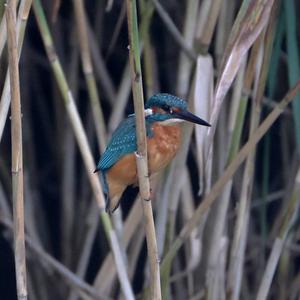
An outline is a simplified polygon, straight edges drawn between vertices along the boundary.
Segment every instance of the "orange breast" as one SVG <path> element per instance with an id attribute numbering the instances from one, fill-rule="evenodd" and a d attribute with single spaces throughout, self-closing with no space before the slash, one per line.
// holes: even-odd
<path id="1" fill-rule="evenodd" d="M 156 173 L 165 167 L 174 157 L 179 148 L 181 140 L 181 130 L 180 126 L 176 124 L 172 125 L 161 125 L 157 123 L 152 126 L 153 133 L 153 137 L 148 139 L 148 156 L 149 168 L 150 174 Z"/>
<path id="2" fill-rule="evenodd" d="M 152 129 L 153 131 L 153 137 L 147 139 L 148 158 L 149 170 L 150 175 L 159 171 L 165 167 L 174 157 L 180 145 L 181 139 L 181 129 L 178 125 L 174 125 L 164 126 L 157 123 L 153 125 Z M 135 153 L 131 153 L 124 156 L 107 171 L 107 179 L 109 186 L 110 194 L 110 198 L 120 196 L 128 185 L 136 184 L 138 182 Z"/>

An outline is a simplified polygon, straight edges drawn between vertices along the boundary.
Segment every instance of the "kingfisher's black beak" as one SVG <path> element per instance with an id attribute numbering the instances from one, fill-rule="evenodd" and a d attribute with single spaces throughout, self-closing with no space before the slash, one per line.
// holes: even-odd
<path id="1" fill-rule="evenodd" d="M 211 125 L 207 122 L 204 120 L 200 118 L 188 111 L 180 111 L 175 113 L 174 112 L 174 117 L 181 119 L 197 124 L 210 127 Z"/>

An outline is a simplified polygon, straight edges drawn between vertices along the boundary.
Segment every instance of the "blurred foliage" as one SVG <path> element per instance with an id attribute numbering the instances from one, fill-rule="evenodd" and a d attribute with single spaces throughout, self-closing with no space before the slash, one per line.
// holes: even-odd
<path id="1" fill-rule="evenodd" d="M 208 111 L 207 120 L 217 104 L 196 94 L 199 74 L 207 78 L 209 73 L 201 73 L 197 66 L 197 59 L 211 57 L 213 64 L 214 85 L 225 77 L 223 100 L 216 115 L 216 133 L 211 136 L 213 143 L 211 183 L 221 176 L 228 161 L 234 159 L 238 150 L 249 139 L 249 132 L 255 129 L 299 78 L 300 1 L 273 1 L 277 7 L 265 16 L 258 8 L 269 1 L 199 1 L 139 0 L 138 5 L 144 92 L 148 96 L 156 92 L 167 92 L 188 99 L 195 110 L 203 102 Z M 28 20 L 20 62 L 20 80 L 23 121 L 25 209 L 25 225 L 32 244 L 27 246 L 29 299 L 86 299 L 93 296 L 78 283 L 69 279 L 76 272 L 101 298 L 105 296 L 117 299 L 122 294 L 115 270 L 103 224 L 99 224 L 99 214 L 80 151 L 63 102 L 63 98 L 44 48 L 33 10 Z M 299 199 L 299 168 L 300 96 L 288 107 L 253 152 L 252 176 L 244 164 L 232 179 L 227 196 L 223 193 L 191 235 L 173 261 L 170 276 L 166 275 L 166 295 L 171 299 L 255 299 L 276 237 L 281 237 L 282 225 L 286 223 L 286 213 L 294 199 Z M 114 129 L 125 116 L 133 112 L 128 61 L 128 39 L 125 1 L 117 0 L 85 1 L 84 8 L 87 24 L 87 37 L 97 96 L 96 105 L 87 78 L 91 72 L 82 67 L 80 37 L 73 1 L 43 1 L 42 6 L 46 14 L 55 49 L 73 96 L 96 163 Z M 209 179 L 200 157 L 203 150 L 189 129 L 185 129 L 184 151 L 171 166 L 154 180 L 153 189 L 159 253 L 162 258 L 210 188 Z M 140 205 L 134 203 L 136 189 L 129 189 L 119 210 L 113 218 L 126 258 L 129 277 L 136 295 L 142 295 L 148 285 L 149 274 Z M 9 224 L 12 214 L 11 191 L 11 157 L 10 120 L 8 115 L 1 140 L 0 149 L 0 232 L 0 299 L 15 299 L 12 234 Z M 300 299 L 300 278 L 299 217 L 294 224 L 289 224 L 280 262 L 268 293 L 270 299 Z M 0 88 L 3 89 L 8 63 L 6 46 L 0 60 Z M 230 266 L 236 260 L 239 264 L 235 288 L 231 286 Z M 245 221 L 243 229 L 239 232 L 238 221 L 244 196 L 246 212 L 241 218 Z M 239 258 L 233 257 L 235 231 L 244 238 L 238 239 Z M 250 182 L 248 192 L 243 195 L 244 178 Z M 73 272 L 69 274 L 55 265 L 53 260 Z M 0 16 L 4 10 L 4 1 L 0 1 Z M 46 252 L 37 252 L 35 246 L 42 247 Z M 231 67 L 229 75 L 225 73 L 227 63 Z M 229 57 L 234 57 L 235 65 L 230 65 Z M 51 256 L 50 261 L 44 257 L 47 251 Z M 224 197 L 228 197 L 228 206 L 224 205 Z M 212 257 L 213 250 L 217 256 L 217 262 Z M 0 37 L 5 32 L 1 24 Z M 265 81 L 262 72 L 268 72 Z"/>

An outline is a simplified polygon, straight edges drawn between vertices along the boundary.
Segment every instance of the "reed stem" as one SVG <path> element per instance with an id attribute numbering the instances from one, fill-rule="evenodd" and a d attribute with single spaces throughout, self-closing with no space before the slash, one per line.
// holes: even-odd
<path id="1" fill-rule="evenodd" d="M 244 161 L 267 131 L 283 112 L 287 105 L 292 102 L 300 90 L 300 78 L 295 85 L 286 95 L 261 124 L 249 139 L 247 143 L 243 146 L 231 163 L 227 167 L 222 175 L 213 186 L 209 194 L 204 199 L 198 207 L 190 220 L 185 224 L 177 238 L 176 238 L 162 262 L 161 267 L 161 272 L 164 272 L 183 244 L 186 238 L 190 235 L 192 231 L 199 223 L 202 217 L 215 201 L 225 185 L 232 177 L 239 167 Z"/>
<path id="2" fill-rule="evenodd" d="M 129 55 L 130 59 L 131 75 L 134 105 L 136 120 L 137 149 L 136 158 L 139 182 L 140 192 L 143 209 L 148 253 L 150 263 L 151 281 L 151 299 L 161 299 L 161 291 L 160 280 L 159 263 L 157 245 L 155 229 L 153 216 L 152 205 L 150 197 L 150 187 L 148 167 L 146 134 L 144 111 L 144 104 L 142 80 L 142 75 L 140 59 L 140 53 L 137 16 L 136 1 L 134 0 L 127 0 L 127 10 L 128 28 L 130 47 Z"/>
<path id="3" fill-rule="evenodd" d="M 133 299 L 133 292 L 128 278 L 124 261 L 121 254 L 119 243 L 116 237 L 116 233 L 113 229 L 110 219 L 104 210 L 105 204 L 102 190 L 98 176 L 93 171 L 95 168 L 95 163 L 93 159 L 86 134 L 76 106 L 74 100 L 72 93 L 69 87 L 63 70 L 55 50 L 52 38 L 40 0 L 34 0 L 33 5 L 35 15 L 44 44 L 55 78 L 60 90 L 76 139 L 84 162 L 89 180 L 100 211 L 100 216 L 107 238 L 110 243 L 111 248 L 113 252 L 116 265 L 122 290 L 127 299 Z"/>
<path id="4" fill-rule="evenodd" d="M 17 32 L 16 28 L 17 24 L 16 19 L 16 1 L 11 0 L 7 2 L 6 13 L 8 47 L 9 69 L 11 88 L 11 129 L 12 151 L 12 191 L 13 207 L 14 229 L 14 243 L 15 265 L 17 289 L 17 295 L 19 300 L 27 300 L 26 268 L 25 235 L 24 224 L 24 200 L 23 177 L 23 159 L 22 136 L 22 128 L 20 86 L 19 77 L 18 54 Z"/>

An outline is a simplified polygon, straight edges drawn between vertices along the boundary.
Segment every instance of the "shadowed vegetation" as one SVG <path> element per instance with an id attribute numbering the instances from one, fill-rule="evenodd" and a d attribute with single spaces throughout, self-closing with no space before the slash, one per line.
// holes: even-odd
<path id="1" fill-rule="evenodd" d="M 0 299 L 16 299 L 27 293 L 29 299 L 151 299 L 150 292 L 160 300 L 159 274 L 155 253 L 148 255 L 147 246 L 157 244 L 160 267 L 160 285 L 163 299 L 292 299 L 300 299 L 299 201 L 300 197 L 300 67 L 299 50 L 300 6 L 298 1 L 262 0 L 239 1 L 223 0 L 172 1 L 168 0 L 137 0 L 137 27 L 135 23 L 135 1 L 94 1 L 72 0 L 68 1 L 26 0 L 10 1 L 6 13 L 5 2 L 0 0 L 0 226 Z M 190 111 L 213 124 L 211 128 L 184 125 L 182 147 L 173 162 L 161 173 L 150 179 L 153 201 L 143 204 L 149 226 L 152 204 L 156 234 L 143 224 L 143 208 L 135 187 L 126 190 L 119 209 L 110 217 L 104 210 L 104 199 L 98 175 L 93 173 L 97 162 L 115 128 L 127 114 L 143 112 L 138 106 L 156 92 L 166 92 L 187 99 Z M 22 213 L 25 225 L 26 263 L 22 245 Z M 147 179 L 142 185 L 142 197 L 150 198 Z M 139 166 L 141 179 L 147 170 L 145 160 Z M 18 77 L 17 66 L 17 44 L 20 57 Z M 18 111 L 18 90 L 22 109 Z M 143 144 L 140 149 L 143 158 L 146 153 Z M 140 78 L 133 77 L 140 67 Z M 138 140 L 143 142 L 143 129 Z"/>

